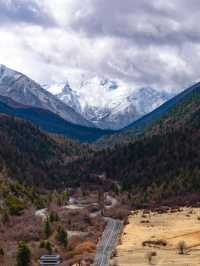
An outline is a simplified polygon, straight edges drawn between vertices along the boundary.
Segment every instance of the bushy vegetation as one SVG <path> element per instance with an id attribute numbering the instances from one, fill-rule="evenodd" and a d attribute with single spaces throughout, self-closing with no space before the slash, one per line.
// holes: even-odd
<path id="1" fill-rule="evenodd" d="M 44 222 L 44 230 L 45 238 L 48 239 L 51 234 L 52 230 L 51 232 L 51 225 L 48 217 L 47 217 Z"/>
<path id="2" fill-rule="evenodd" d="M 17 197 L 16 196 L 8 195 L 6 198 L 6 204 L 8 208 L 11 215 L 20 215 L 21 211 L 25 208 L 25 203 Z"/>
<path id="3" fill-rule="evenodd" d="M 64 226 L 59 226 L 57 230 L 56 238 L 60 244 L 64 246 L 65 247 L 66 247 L 68 242 L 68 238 L 67 233 L 63 227 Z"/>
<path id="4" fill-rule="evenodd" d="M 57 212 L 53 210 L 51 212 L 50 210 L 49 216 L 49 220 L 52 224 L 52 222 L 56 222 L 59 221 L 59 216 Z"/>
<path id="5" fill-rule="evenodd" d="M 31 257 L 31 253 L 29 248 L 25 242 L 23 241 L 21 241 L 18 246 L 17 255 L 17 266 L 28 266 L 30 265 Z"/>
<path id="6" fill-rule="evenodd" d="M 46 250 L 50 255 L 52 252 L 52 246 L 51 242 L 47 240 L 45 242 L 44 240 L 40 242 L 40 246 L 39 247 L 43 249 L 47 249 Z"/>
<path id="7" fill-rule="evenodd" d="M 22 215 L 23 211 L 32 206 L 33 208 L 34 206 L 37 210 L 39 208 L 43 208 L 48 205 L 49 197 L 50 193 L 52 192 L 47 192 L 43 193 L 39 188 L 31 187 L 25 185 L 17 181 L 7 179 L 7 180 L 2 179 L 0 182 L 0 222 L 6 225 L 9 221 L 9 216 L 18 215 Z"/>

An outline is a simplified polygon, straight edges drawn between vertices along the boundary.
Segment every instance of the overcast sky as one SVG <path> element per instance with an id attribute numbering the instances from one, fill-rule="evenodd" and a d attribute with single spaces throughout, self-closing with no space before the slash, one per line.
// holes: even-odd
<path id="1" fill-rule="evenodd" d="M 90 73 L 121 80 L 132 86 L 151 86 L 158 89 L 178 90 L 200 80 L 200 0 L 95 0 L 0 0 L 0 63 L 21 71 L 36 80 L 42 83 L 66 80 L 68 75 L 77 75 L 81 73 Z"/>

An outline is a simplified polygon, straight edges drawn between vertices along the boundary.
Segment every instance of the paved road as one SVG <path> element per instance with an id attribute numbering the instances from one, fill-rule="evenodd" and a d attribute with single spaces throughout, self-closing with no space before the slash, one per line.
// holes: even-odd
<path id="1" fill-rule="evenodd" d="M 101 239 L 97 247 L 97 250 L 95 260 L 93 266 L 109 266 L 109 262 L 111 254 L 117 242 L 118 235 L 122 227 L 122 222 L 118 220 L 116 220 L 109 218 L 105 229 Z"/>

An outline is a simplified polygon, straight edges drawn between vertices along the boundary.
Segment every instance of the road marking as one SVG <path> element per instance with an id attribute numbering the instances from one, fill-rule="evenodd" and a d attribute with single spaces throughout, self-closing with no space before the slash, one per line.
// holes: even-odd
<path id="1" fill-rule="evenodd" d="M 98 246 L 97 245 L 97 250 L 95 262 L 94 262 L 93 266 L 107 266 L 109 262 L 110 256 L 113 249 L 117 240 L 118 235 L 121 227 L 121 222 L 117 220 L 111 219 L 109 219 L 106 227 L 103 234 Z"/>
<path id="2" fill-rule="evenodd" d="M 107 248 L 107 244 L 108 245 L 111 237 L 111 240 L 113 236 L 112 235 L 113 231 L 114 233 L 115 224 L 116 226 L 115 221 L 113 221 L 113 226 L 109 237 L 103 251 L 102 255 L 105 255 L 104 254 L 104 253 Z M 100 264 L 100 266 L 102 265 L 103 260 L 103 256 L 102 256 L 102 260 Z"/>

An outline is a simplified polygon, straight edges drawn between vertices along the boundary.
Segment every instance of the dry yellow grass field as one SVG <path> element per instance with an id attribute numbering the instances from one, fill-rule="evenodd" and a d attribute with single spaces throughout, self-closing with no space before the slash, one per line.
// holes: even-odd
<path id="1" fill-rule="evenodd" d="M 169 266 L 195 266 L 200 265 L 200 220 L 197 218 L 200 217 L 200 208 L 184 208 L 179 212 L 173 213 L 169 212 L 161 214 L 151 212 L 150 214 L 144 214 L 142 210 L 136 213 L 132 213 L 129 218 L 129 224 L 125 226 L 122 236 L 120 245 L 117 248 L 117 256 L 116 260 L 119 266 L 131 266 L 135 265 L 140 266 L 152 265 Z M 148 240 L 163 240 L 167 242 L 167 246 L 143 246 L 142 243 Z M 181 255 L 178 252 L 177 245 L 184 240 L 188 248 L 187 250 L 187 254 Z M 150 265 L 147 259 L 147 254 L 153 251 L 157 254 L 153 259 Z M 144 221 L 149 221 L 145 223 Z"/>

